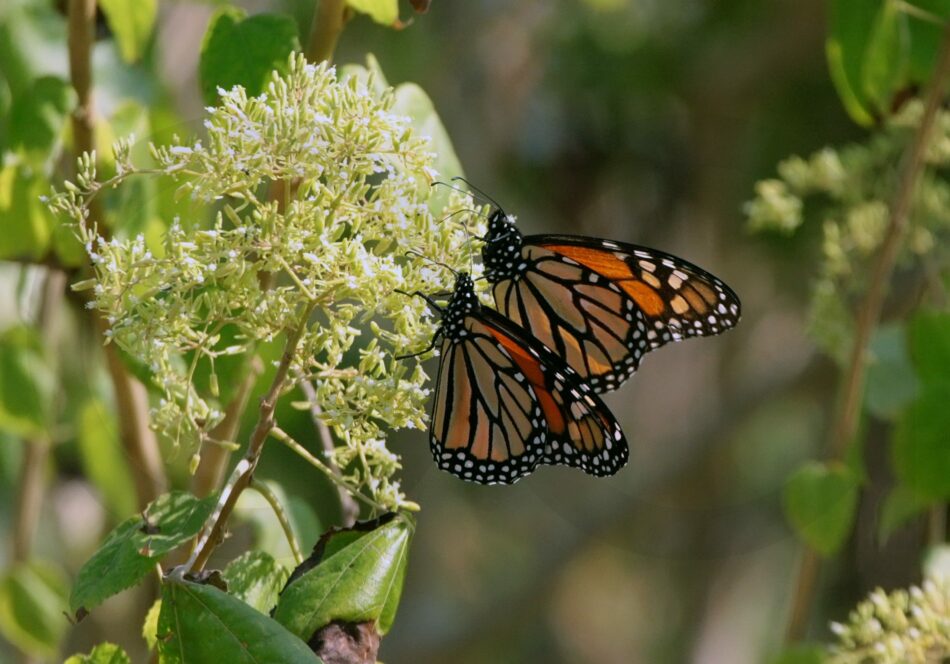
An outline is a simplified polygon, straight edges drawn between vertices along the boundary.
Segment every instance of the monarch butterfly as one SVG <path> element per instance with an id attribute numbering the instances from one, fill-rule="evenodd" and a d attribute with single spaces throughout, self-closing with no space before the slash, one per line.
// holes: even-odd
<path id="1" fill-rule="evenodd" d="M 443 309 L 425 295 L 430 304 L 441 312 L 442 322 L 433 339 L 431 348 L 442 338 L 441 356 L 430 425 L 430 447 L 438 467 L 465 480 L 486 484 L 513 483 L 543 464 L 561 464 L 577 467 L 594 476 L 614 475 L 628 460 L 628 447 L 620 426 L 586 382 L 549 349 L 495 311 L 482 307 L 475 294 L 473 282 L 468 273 L 459 273 L 450 303 Z"/>
<path id="2" fill-rule="evenodd" d="M 553 235 L 523 236 L 512 221 L 499 207 L 491 213 L 482 258 L 497 309 L 513 322 L 528 329 L 540 341 L 560 355 L 597 393 L 615 389 L 635 372 L 644 354 L 670 342 L 690 337 L 715 335 L 735 326 L 740 318 L 740 302 L 736 294 L 717 277 L 678 257 L 641 246 L 581 236 Z"/>

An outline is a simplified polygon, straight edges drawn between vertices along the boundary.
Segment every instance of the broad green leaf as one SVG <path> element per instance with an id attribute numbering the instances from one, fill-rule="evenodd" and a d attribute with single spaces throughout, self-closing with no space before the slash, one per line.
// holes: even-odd
<path id="1" fill-rule="evenodd" d="M 158 625 L 161 609 L 161 599 L 157 599 L 150 608 L 143 622 L 142 631 L 142 635 L 145 640 L 150 651 L 155 650 L 157 643 L 157 635 Z"/>
<path id="2" fill-rule="evenodd" d="M 903 484 L 924 499 L 939 500 L 950 498 L 950 382 L 929 384 L 925 383 L 920 396 L 901 416 L 894 431 L 892 442 L 892 449 L 896 474 Z"/>
<path id="3" fill-rule="evenodd" d="M 821 646 L 812 644 L 799 644 L 785 649 L 775 657 L 769 660 L 769 664 L 823 664 L 826 660 L 824 649 Z"/>
<path id="4" fill-rule="evenodd" d="M 228 592 L 263 613 L 267 613 L 275 606 L 279 594 L 289 576 L 289 571 L 268 554 L 262 551 L 247 551 L 243 555 L 229 563 L 222 574 L 228 585 Z"/>
<path id="5" fill-rule="evenodd" d="M 0 258 L 25 258 L 40 259 L 48 252 L 51 230 L 55 223 L 52 215 L 41 197 L 49 196 L 51 189 L 49 183 L 43 176 L 21 164 L 7 166 L 0 170 L 0 227 L 3 231 L 0 235 Z"/>
<path id="6" fill-rule="evenodd" d="M 346 0 L 346 4 L 353 9 L 357 11 L 368 15 L 377 23 L 387 26 L 394 26 L 398 21 L 398 0 Z"/>
<path id="7" fill-rule="evenodd" d="M 909 58 L 909 38 L 906 14 L 899 8 L 896 0 L 884 0 L 875 19 L 869 38 L 862 74 L 863 89 L 868 98 L 875 104 L 882 115 L 886 113 L 890 107 L 895 92 L 906 83 Z"/>
<path id="8" fill-rule="evenodd" d="M 51 658 L 56 654 L 59 642 L 69 627 L 63 612 L 66 606 L 66 580 L 62 571 L 48 563 L 40 561 L 33 561 L 28 563 L 19 563 L 7 570 L 0 581 L 0 631 L 6 639 L 24 651 L 38 657 Z"/>
<path id="9" fill-rule="evenodd" d="M 173 492 L 159 497 L 149 505 L 145 512 L 148 521 L 139 516 L 129 518 L 113 530 L 97 552 L 80 569 L 70 597 L 70 610 L 75 612 L 82 608 L 90 610 L 109 597 L 133 585 L 150 572 L 165 554 L 197 535 L 215 507 L 217 497 L 213 496 L 200 500 L 185 492 Z"/>
<path id="10" fill-rule="evenodd" d="M 103 497 L 111 512 L 115 514 L 129 514 L 135 512 L 137 499 L 134 486 L 120 441 L 114 414 L 96 397 L 85 402 L 78 413 L 77 436 L 84 471 Z"/>
<path id="11" fill-rule="evenodd" d="M 317 630 L 335 620 L 355 623 L 376 621 L 380 634 L 385 634 L 392 625 L 401 592 L 406 566 L 409 543 L 414 526 L 409 516 L 390 514 L 375 521 L 362 523 L 351 529 L 331 530 L 321 538 L 310 558 L 297 568 L 281 594 L 273 617 L 299 637 L 309 640 Z"/>
<path id="12" fill-rule="evenodd" d="M 242 601 L 212 586 L 167 579 L 163 584 L 161 611 L 158 630 L 158 643 L 163 663 L 222 662 L 229 664 L 259 664 L 267 662 L 290 664 L 315 664 L 320 662 L 307 645 L 274 620 L 249 606 Z"/>
<path id="13" fill-rule="evenodd" d="M 436 155 L 434 167 L 441 177 L 448 178 L 465 175 L 448 134 L 431 100 L 422 88 L 413 83 L 405 83 L 398 86 L 395 91 L 394 112 L 407 115 L 411 119 L 416 135 L 426 137 L 431 141 L 432 150 Z M 445 187 L 437 187 L 433 189 L 429 204 L 433 212 L 438 214 L 447 204 L 451 191 Z"/>
<path id="14" fill-rule="evenodd" d="M 74 655 L 65 660 L 64 664 L 132 664 L 131 659 L 121 647 L 111 643 L 99 643 L 88 655 Z"/>
<path id="15" fill-rule="evenodd" d="M 826 464 L 811 462 L 798 469 L 787 482 L 784 494 L 784 506 L 788 520 L 801 539 L 820 554 L 827 556 L 834 554 L 844 542 L 851 530 L 858 499 L 858 483 L 851 471 L 841 464 Z"/>
<path id="16" fill-rule="evenodd" d="M 46 435 L 49 424 L 54 386 L 54 377 L 40 346 L 40 340 L 34 331 L 22 325 L 11 329 L 0 335 L 0 429 L 25 438 L 32 438 Z"/>
<path id="17" fill-rule="evenodd" d="M 294 561 L 286 536 L 269 503 L 257 491 L 246 491 L 239 497 L 235 510 L 236 516 L 250 523 L 254 533 L 254 538 L 257 548 L 267 553 L 280 563 L 292 568 Z M 282 486 L 272 481 L 267 481 L 268 485 L 288 513 L 295 536 L 298 542 L 302 541 L 293 514 L 288 512 L 289 500 Z"/>
<path id="18" fill-rule="evenodd" d="M 260 14 L 245 18 L 242 11 L 227 7 L 219 11 L 212 19 L 202 45 L 199 69 L 202 93 L 206 102 L 212 104 L 217 101 L 217 87 L 228 89 L 238 84 L 245 88 L 249 96 L 260 94 L 273 71 L 286 72 L 290 54 L 299 48 L 296 22 L 288 16 L 268 14 Z"/>
<path id="19" fill-rule="evenodd" d="M 50 158 L 55 146 L 61 141 L 64 128 L 76 103 L 75 91 L 67 81 L 54 76 L 44 76 L 34 80 L 31 86 L 25 93 L 14 98 L 9 118 L 8 135 L 11 149 L 20 151 L 29 158 L 34 168 L 42 169 Z"/>
<path id="20" fill-rule="evenodd" d="M 922 512 L 928 507 L 930 503 L 905 486 L 897 485 L 888 494 L 882 506 L 878 526 L 878 538 L 881 543 L 885 543 L 895 531 L 908 521 Z"/>
<path id="21" fill-rule="evenodd" d="M 950 324 L 950 313 L 934 312 L 923 312 L 914 317 L 910 325 L 909 332 L 911 355 L 919 379 L 925 384 L 934 384 L 950 382 Z"/>
<path id="22" fill-rule="evenodd" d="M 937 23 L 915 16 L 909 15 L 908 20 L 910 39 L 910 45 L 909 76 L 912 83 L 925 84 L 929 81 L 938 56 L 943 29 L 939 22 L 950 19 L 950 0 L 913 0 L 911 4 L 939 19 Z"/>
<path id="23" fill-rule="evenodd" d="M 846 110 L 856 123 L 866 126 L 873 124 L 874 118 L 872 107 L 864 92 L 862 80 L 864 63 L 870 35 L 876 16 L 882 5 L 882 0 L 830 0 L 829 32 L 826 42 L 826 55 L 831 77 Z"/>
<path id="24" fill-rule="evenodd" d="M 129 63 L 139 60 L 144 52 L 154 26 L 157 10 L 157 0 L 99 0 L 99 4 L 114 35 L 123 60 Z"/>
<path id="25" fill-rule="evenodd" d="M 904 324 L 886 324 L 876 330 L 870 344 L 870 362 L 868 368 L 865 401 L 868 410 L 878 417 L 885 419 L 893 419 L 910 403 L 914 400 L 919 392 L 919 383 L 908 353 Z"/>

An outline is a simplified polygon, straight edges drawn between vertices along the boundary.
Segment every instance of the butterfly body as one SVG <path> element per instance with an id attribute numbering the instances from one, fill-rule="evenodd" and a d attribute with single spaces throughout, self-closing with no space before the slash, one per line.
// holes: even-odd
<path id="1" fill-rule="evenodd" d="M 513 483 L 543 464 L 563 464 L 577 467 L 595 475 L 611 475 L 625 465 L 629 452 L 620 426 L 585 381 L 549 349 L 498 313 L 480 306 L 470 276 L 460 274 L 451 301 L 443 311 L 442 325 L 436 335 L 442 339 L 440 367 L 436 385 L 430 432 L 430 446 L 437 466 L 463 479 L 488 484 Z"/>
<path id="2" fill-rule="evenodd" d="M 676 256 L 641 246 L 582 236 L 558 235 L 522 235 L 510 218 L 498 209 L 491 214 L 483 252 L 483 262 L 498 310 L 517 324 L 530 330 L 539 340 L 562 356 L 598 392 L 615 389 L 635 372 L 643 355 L 665 344 L 689 337 L 715 335 L 736 325 L 740 315 L 740 303 L 734 292 L 714 275 Z"/>

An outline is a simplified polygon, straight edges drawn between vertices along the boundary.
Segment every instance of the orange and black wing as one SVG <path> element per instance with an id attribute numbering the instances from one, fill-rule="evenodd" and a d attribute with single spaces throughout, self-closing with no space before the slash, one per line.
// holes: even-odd
<path id="1" fill-rule="evenodd" d="M 586 383 L 557 356 L 492 310 L 483 309 L 464 318 L 465 335 L 443 341 L 430 430 L 430 444 L 437 466 L 463 479 L 488 484 L 513 483 L 543 463 L 571 465 L 597 476 L 611 475 L 625 465 L 628 457 L 627 445 L 618 423 Z"/>
<path id="2" fill-rule="evenodd" d="M 586 237 L 545 235 L 524 237 L 519 276 L 495 282 L 492 289 L 497 309 L 559 354 L 598 392 L 613 390 L 635 372 L 643 355 L 665 344 L 690 337 L 716 335 L 736 325 L 740 315 L 740 301 L 733 291 L 718 278 L 679 257 L 643 247 Z"/>

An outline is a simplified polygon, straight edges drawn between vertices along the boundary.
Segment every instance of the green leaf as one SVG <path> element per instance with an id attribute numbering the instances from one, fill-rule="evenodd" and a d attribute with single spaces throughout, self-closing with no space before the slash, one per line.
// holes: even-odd
<path id="1" fill-rule="evenodd" d="M 824 649 L 821 646 L 813 644 L 799 644 L 785 649 L 775 657 L 769 660 L 769 664 L 823 664 L 826 660 Z"/>
<path id="2" fill-rule="evenodd" d="M 826 464 L 811 462 L 798 469 L 787 482 L 784 494 L 784 506 L 788 520 L 800 538 L 824 557 L 834 554 L 842 545 L 850 532 L 858 501 L 858 484 L 852 472 L 843 465 L 838 463 Z"/>
<path id="3" fill-rule="evenodd" d="M 387 26 L 392 26 L 398 23 L 398 0 L 346 0 L 346 4 L 354 10 L 368 15 L 377 23 Z"/>
<path id="4" fill-rule="evenodd" d="M 936 312 L 921 312 L 912 320 L 909 331 L 911 355 L 919 379 L 926 384 L 938 384 L 950 382 L 950 373 L 947 369 L 950 365 L 950 313 Z"/>
<path id="5" fill-rule="evenodd" d="M 28 157 L 35 168 L 41 169 L 51 157 L 54 148 L 61 140 L 64 128 L 71 112 L 76 104 L 75 92 L 69 82 L 54 76 L 43 76 L 34 80 L 30 88 L 24 93 L 14 98 L 9 118 L 8 134 L 11 149 L 20 150 Z"/>
<path id="6" fill-rule="evenodd" d="M 295 563 L 285 534 L 270 505 L 257 491 L 245 491 L 239 498 L 234 513 L 240 518 L 249 522 L 254 532 L 254 538 L 257 548 L 267 553 L 276 560 L 290 567 Z M 282 486 L 272 481 L 266 481 L 267 485 L 276 495 L 281 505 L 287 509 L 290 502 Z M 294 514 L 291 511 L 288 515 L 294 532 L 298 542 L 302 541 L 299 528 Z"/>
<path id="7" fill-rule="evenodd" d="M 264 551 L 248 551 L 227 565 L 222 574 L 228 585 L 229 593 L 263 613 L 268 613 L 276 604 L 279 593 L 289 577 L 289 571 Z"/>
<path id="8" fill-rule="evenodd" d="M 355 623 L 376 621 L 380 634 L 385 634 L 391 628 L 398 604 L 405 573 L 409 543 L 414 526 L 409 516 L 390 514 L 374 521 L 361 523 L 351 529 L 333 529 L 324 534 L 317 544 L 311 557 L 296 569 L 282 592 L 273 617 L 299 637 L 309 640 L 317 630 L 335 620 Z"/>
<path id="9" fill-rule="evenodd" d="M 115 514 L 129 514 L 135 512 L 137 501 L 136 492 L 120 441 L 114 415 L 97 397 L 86 401 L 79 410 L 77 428 L 79 449 L 84 471 L 103 497 L 111 512 Z"/>
<path id="10" fill-rule="evenodd" d="M 266 662 L 313 664 L 321 662 L 307 645 L 274 620 L 257 611 L 238 599 L 212 586 L 167 579 L 163 584 L 161 614 L 159 619 L 158 638 L 161 661 L 166 664 L 200 662 L 226 662 L 230 664 L 259 664 Z"/>
<path id="11" fill-rule="evenodd" d="M 892 440 L 892 449 L 895 471 L 901 482 L 924 499 L 939 500 L 950 498 L 950 382 L 944 383 L 925 384 L 919 399 L 906 410 L 898 421 Z"/>
<path id="12" fill-rule="evenodd" d="M 126 62 L 131 63 L 140 59 L 145 49 L 153 29 L 157 12 L 157 0 L 100 0 L 99 4 L 114 35 L 122 58 Z"/>
<path id="13" fill-rule="evenodd" d="M 200 500 L 185 492 L 173 492 L 161 496 L 151 503 L 146 510 L 147 521 L 140 516 L 129 518 L 110 533 L 101 547 L 80 569 L 70 597 L 70 610 L 76 612 L 83 608 L 90 610 L 109 597 L 133 585 L 152 570 L 157 562 L 167 553 L 197 535 L 215 507 L 217 498 L 213 496 Z"/>
<path id="14" fill-rule="evenodd" d="M 40 259 L 48 252 L 51 230 L 55 222 L 51 213 L 41 198 L 49 195 L 51 190 L 48 181 L 41 175 L 27 166 L 21 164 L 8 166 L 0 170 L 0 227 L 3 231 L 0 235 L 0 258 L 25 258 Z"/>
<path id="15" fill-rule="evenodd" d="M 50 406 L 54 389 L 54 376 L 42 351 L 40 340 L 33 330 L 24 326 L 17 326 L 0 335 L 0 429 L 24 438 L 34 438 L 46 435 L 51 415 Z"/>
<path id="16" fill-rule="evenodd" d="M 875 104 L 882 115 L 888 112 L 895 92 L 906 83 L 909 58 L 909 39 L 907 17 L 894 0 L 885 0 L 876 17 L 869 38 L 862 74 L 863 89 L 868 98 Z"/>
<path id="17" fill-rule="evenodd" d="M 107 643 L 100 643 L 87 655 L 74 655 L 65 660 L 64 664 L 131 664 L 131 660 L 124 650 L 115 644 Z"/>
<path id="18" fill-rule="evenodd" d="M 228 89 L 237 85 L 243 86 L 249 95 L 261 94 L 273 70 L 286 74 L 290 54 L 299 48 L 297 26 L 293 19 L 284 15 L 260 14 L 245 18 L 242 11 L 227 7 L 219 11 L 212 19 L 202 45 L 199 69 L 202 93 L 206 102 L 212 104 L 217 101 L 217 87 Z"/>
<path id="19" fill-rule="evenodd" d="M 932 15 L 938 19 L 937 23 L 914 16 L 909 16 L 910 49 L 909 70 L 909 75 L 911 82 L 922 85 L 929 82 L 938 56 L 943 31 L 940 22 L 950 19 L 950 0 L 913 0 L 911 4 Z"/>
<path id="20" fill-rule="evenodd" d="M 447 132 L 431 100 L 422 88 L 413 83 L 405 83 L 398 86 L 395 91 L 394 112 L 406 115 L 410 118 L 416 135 L 427 137 L 436 156 L 434 167 L 439 174 L 447 178 L 464 175 L 463 170 Z M 435 187 L 432 192 L 429 203 L 433 213 L 438 214 L 447 204 L 451 191 L 445 187 Z"/>
<path id="21" fill-rule="evenodd" d="M 904 324 L 886 324 L 876 330 L 870 344 L 870 352 L 871 360 L 868 368 L 865 401 L 868 410 L 878 417 L 885 419 L 893 419 L 918 395 L 920 386 L 908 353 Z"/>
<path id="22" fill-rule="evenodd" d="M 28 563 L 19 563 L 7 570 L 0 582 L 0 631 L 6 639 L 25 652 L 41 658 L 51 658 L 56 654 L 59 643 L 68 628 L 68 624 L 63 613 L 66 605 L 66 580 L 62 571 L 48 563 L 34 560 Z"/>
<path id="23" fill-rule="evenodd" d="M 918 515 L 928 507 L 930 503 L 905 486 L 897 485 L 888 494 L 883 504 L 879 518 L 878 535 L 880 543 L 885 543 L 896 530 L 912 518 Z"/>
<path id="24" fill-rule="evenodd" d="M 874 123 L 874 116 L 871 105 L 864 92 L 862 81 L 864 61 L 870 34 L 877 14 L 881 6 L 880 0 L 832 0 L 830 4 L 829 31 L 826 43 L 826 55 L 831 77 L 846 110 L 855 122 L 868 127 Z"/>
<path id="25" fill-rule="evenodd" d="M 142 631 L 142 635 L 147 644 L 149 651 L 154 651 L 157 644 L 157 636 L 158 624 L 161 608 L 161 599 L 157 599 L 150 608 L 143 622 Z"/>

